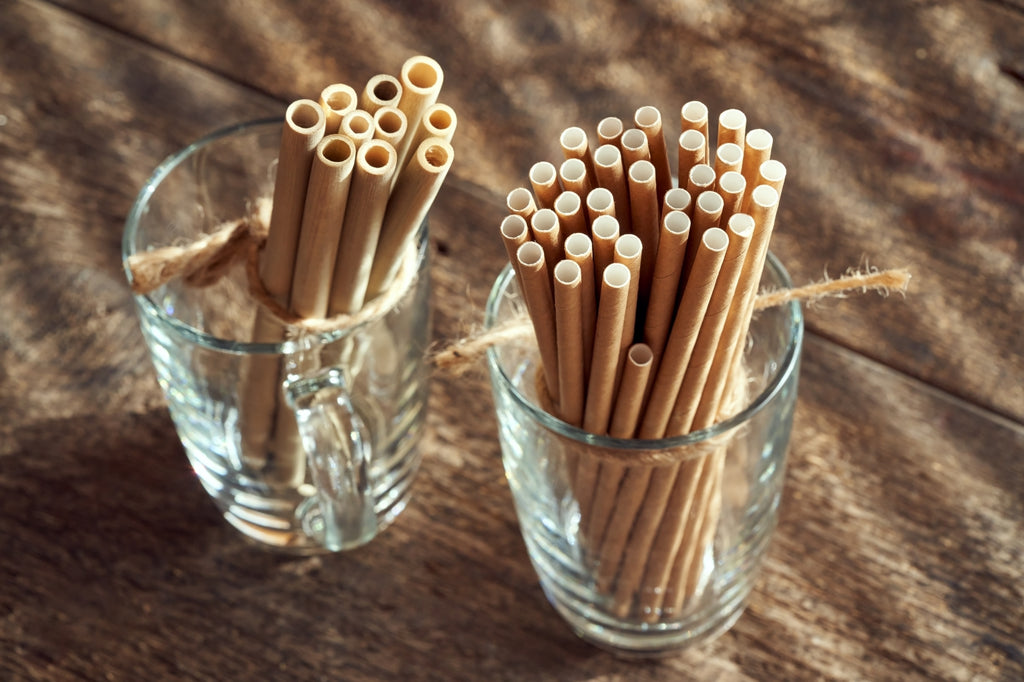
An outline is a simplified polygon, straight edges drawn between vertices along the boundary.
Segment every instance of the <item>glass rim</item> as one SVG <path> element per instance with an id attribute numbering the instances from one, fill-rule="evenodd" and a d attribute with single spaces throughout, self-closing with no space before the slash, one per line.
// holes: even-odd
<path id="1" fill-rule="evenodd" d="M 793 300 L 779 307 L 787 311 L 788 325 L 792 330 L 784 355 L 766 386 L 737 413 L 706 428 L 680 436 L 656 439 L 622 438 L 593 434 L 557 418 L 526 397 L 516 386 L 500 364 L 495 347 L 489 347 L 486 353 L 488 366 L 492 377 L 497 377 L 501 389 L 545 428 L 562 436 L 587 445 L 606 448 L 612 450 L 644 451 L 673 449 L 696 445 L 727 433 L 743 425 L 770 404 L 793 373 L 797 371 L 804 332 L 804 320 L 799 301 Z M 496 324 L 497 310 L 503 293 L 515 276 L 510 263 L 501 271 L 493 284 L 486 303 L 484 326 L 487 331 Z M 787 271 L 773 253 L 769 252 L 765 264 L 778 278 L 782 287 L 791 288 L 792 282 Z"/>
<path id="2" fill-rule="evenodd" d="M 132 296 L 145 313 L 193 343 L 212 349 L 243 354 L 286 354 L 327 344 L 352 333 L 372 322 L 374 318 L 365 320 L 356 325 L 325 331 L 300 332 L 294 326 L 285 326 L 289 337 L 279 342 L 253 342 L 222 338 L 199 329 L 170 315 L 151 297 L 151 293 L 139 294 L 132 292 Z M 201 150 L 224 139 L 255 132 L 270 132 L 283 126 L 284 117 L 278 116 L 248 120 L 223 127 L 207 134 L 168 156 L 159 163 L 144 183 L 136 197 L 125 220 L 121 246 L 122 265 L 129 284 L 133 281 L 127 258 L 136 253 L 135 242 L 141 220 L 151 199 L 163 181 L 176 169 Z M 424 217 L 418 233 L 417 261 L 424 259 L 426 244 L 425 236 L 428 218 Z"/>

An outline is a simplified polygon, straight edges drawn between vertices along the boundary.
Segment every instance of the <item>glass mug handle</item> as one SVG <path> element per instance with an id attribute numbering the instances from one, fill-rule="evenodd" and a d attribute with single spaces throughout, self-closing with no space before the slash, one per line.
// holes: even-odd
<path id="1" fill-rule="evenodd" d="M 377 521 L 374 506 L 374 499 L 369 473 L 371 453 L 371 438 L 366 425 L 353 406 L 344 372 L 339 367 L 329 367 L 313 374 L 289 380 L 284 387 L 288 403 L 295 415 L 312 479 L 317 491 L 315 498 L 320 517 L 311 525 L 321 543 L 329 550 L 339 550 L 361 545 L 373 538 L 377 531 Z"/>

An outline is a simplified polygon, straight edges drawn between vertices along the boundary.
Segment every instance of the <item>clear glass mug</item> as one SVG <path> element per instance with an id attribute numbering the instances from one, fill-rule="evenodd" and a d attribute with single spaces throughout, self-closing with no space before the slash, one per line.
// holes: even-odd
<path id="1" fill-rule="evenodd" d="M 798 302 L 758 311 L 751 325 L 744 357 L 748 383 L 738 414 L 718 424 L 686 436 L 657 440 L 630 440 L 593 436 L 556 418 L 543 409 L 536 348 L 509 343 L 489 348 L 488 359 L 504 466 L 529 556 L 548 600 L 581 638 L 624 656 L 661 656 L 712 639 L 729 629 L 742 614 L 776 523 L 796 396 L 804 323 Z M 525 309 L 512 268 L 506 268 L 493 286 L 486 308 L 485 327 L 489 329 L 520 314 Z M 790 280 L 779 262 L 769 254 L 761 286 L 790 287 Z"/>
<path id="2" fill-rule="evenodd" d="M 428 374 L 426 355 L 430 334 L 427 224 L 425 220 L 407 252 L 397 291 L 385 292 L 390 306 L 342 328 L 316 332 L 282 325 L 269 317 L 248 292 L 245 268 L 239 263 L 213 284 L 198 286 L 184 278 L 174 279 L 148 294 L 135 296 L 141 328 L 178 434 L 197 477 L 227 520 L 246 536 L 263 545 L 297 553 L 344 550 L 367 543 L 405 508 L 420 461 L 418 445 L 424 424 Z M 128 258 L 154 248 L 191 243 L 231 221 L 267 213 L 273 189 L 282 124 L 280 119 L 248 122 L 213 133 L 165 160 L 145 184 L 128 217 L 122 243 L 128 279 L 133 277 Z M 252 343 L 254 325 L 280 326 L 280 342 Z"/>

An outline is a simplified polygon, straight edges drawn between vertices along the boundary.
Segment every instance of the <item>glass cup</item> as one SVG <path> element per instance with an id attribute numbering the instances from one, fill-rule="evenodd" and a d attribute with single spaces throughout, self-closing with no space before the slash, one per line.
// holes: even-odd
<path id="1" fill-rule="evenodd" d="M 211 285 L 179 277 L 145 295 L 135 295 L 141 328 L 181 442 L 198 478 L 227 520 L 246 536 L 263 545 L 298 553 L 345 550 L 368 542 L 404 510 L 420 460 L 418 445 L 424 424 L 428 374 L 425 357 L 430 335 L 427 224 L 425 220 L 408 250 L 395 288 L 380 295 L 389 303 L 370 315 L 356 315 L 343 327 L 321 331 L 282 324 L 250 296 L 245 266 L 238 262 Z M 224 129 L 193 144 L 164 161 L 145 184 L 129 214 L 123 239 L 123 254 L 129 279 L 128 258 L 155 248 L 191 243 L 233 221 L 268 216 L 283 123 L 279 119 L 250 122 Z"/>
<path id="2" fill-rule="evenodd" d="M 748 334 L 744 358 L 747 381 L 734 383 L 748 390 L 736 399 L 736 415 L 709 428 L 681 437 L 653 440 L 629 440 L 595 436 L 555 418 L 543 408 L 545 395 L 536 348 L 508 342 L 487 351 L 504 467 L 528 553 L 547 599 L 581 638 L 624 656 L 661 656 L 713 638 L 731 628 L 744 609 L 775 526 L 796 397 L 804 322 L 798 302 L 758 311 Z M 487 303 L 485 325 L 488 329 L 523 313 L 524 306 L 512 268 L 506 268 L 496 281 Z M 787 287 L 792 285 L 780 263 L 770 254 L 761 285 Z"/>

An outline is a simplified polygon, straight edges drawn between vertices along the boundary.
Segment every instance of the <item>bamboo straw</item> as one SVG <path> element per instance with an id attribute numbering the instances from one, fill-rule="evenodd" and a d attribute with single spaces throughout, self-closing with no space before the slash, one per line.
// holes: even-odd
<path id="1" fill-rule="evenodd" d="M 582 309 L 583 272 L 579 265 L 572 260 L 565 259 L 559 262 L 554 269 L 554 301 L 556 332 L 560 419 L 576 427 L 582 426 L 585 398 L 584 389 L 584 331 Z"/>
<path id="2" fill-rule="evenodd" d="M 319 99 L 319 103 L 325 114 L 325 134 L 333 134 L 338 132 L 341 120 L 346 114 L 357 107 L 357 96 L 355 90 L 349 85 L 342 83 L 327 85 L 321 92 Z"/>
<path id="3" fill-rule="evenodd" d="M 556 200 L 553 209 L 559 219 L 562 242 L 569 235 L 575 233 L 585 233 L 588 226 L 580 195 L 573 191 L 566 189 Z"/>
<path id="4" fill-rule="evenodd" d="M 662 204 L 661 214 L 662 221 L 666 215 L 672 211 L 678 211 L 686 213 L 689 218 L 692 211 L 692 198 L 688 191 L 682 187 L 673 187 L 665 194 Z"/>
<path id="5" fill-rule="evenodd" d="M 542 161 L 534 164 L 531 168 L 529 174 L 529 179 L 538 203 L 541 208 L 552 208 L 562 189 L 555 166 L 548 162 Z"/>
<path id="6" fill-rule="evenodd" d="M 394 147 L 401 142 L 408 132 L 408 123 L 403 112 L 398 108 L 390 106 L 382 106 L 372 115 L 373 125 L 373 137 L 387 142 Z"/>
<path id="7" fill-rule="evenodd" d="M 742 147 L 734 143 L 730 143 L 721 144 L 716 148 L 714 169 L 717 177 L 719 177 L 724 173 L 730 171 L 738 172 L 742 169 L 743 151 Z"/>
<path id="8" fill-rule="evenodd" d="M 630 284 L 626 304 L 625 318 L 622 328 L 622 335 L 618 347 L 622 356 L 618 359 L 620 363 L 624 361 L 624 356 L 628 349 L 633 343 L 636 328 L 639 287 L 639 281 L 644 251 L 644 247 L 639 237 L 633 234 L 620 235 L 615 244 L 614 262 L 624 265 L 630 270 Z"/>
<path id="9" fill-rule="evenodd" d="M 564 246 L 566 258 L 578 264 L 581 269 L 581 302 L 583 333 L 583 342 L 582 347 L 584 359 L 584 368 L 585 376 L 589 376 L 592 361 L 593 343 L 596 325 L 597 311 L 597 301 L 593 246 L 591 238 L 586 233 L 575 233 L 566 238 Z"/>
<path id="10" fill-rule="evenodd" d="M 718 193 L 712 190 L 706 190 L 697 195 L 691 227 L 691 237 L 688 244 L 686 261 L 684 267 L 687 273 L 691 272 L 698 247 L 700 246 L 702 237 L 706 231 L 719 225 L 722 212 L 724 208 L 724 200 Z"/>
<path id="11" fill-rule="evenodd" d="M 619 361 L 619 350 L 628 302 L 631 275 L 628 267 L 620 263 L 612 263 L 604 269 L 595 333 L 593 362 L 587 387 L 583 429 L 591 433 L 601 435 L 607 432 L 614 399 L 614 387 Z"/>
<path id="12" fill-rule="evenodd" d="M 633 128 L 625 131 L 620 139 L 619 147 L 622 153 L 622 161 L 624 169 L 628 170 L 636 161 L 651 161 L 651 153 L 647 137 L 644 132 L 635 128 Z"/>
<path id="13" fill-rule="evenodd" d="M 331 316 L 357 312 L 362 306 L 366 296 L 376 248 L 387 207 L 396 161 L 394 148 L 386 142 L 371 139 L 358 148 L 333 278 L 328 312 Z"/>
<path id="14" fill-rule="evenodd" d="M 713 189 L 717 179 L 713 167 L 705 163 L 701 163 L 692 167 L 687 179 L 686 189 L 693 197 L 697 197 L 701 192 Z"/>
<path id="15" fill-rule="evenodd" d="M 520 187 L 512 190 L 506 195 L 506 206 L 510 213 L 520 216 L 528 221 L 537 210 L 537 206 L 535 202 L 533 194 L 526 188 Z"/>
<path id="16" fill-rule="evenodd" d="M 626 233 L 631 231 L 629 191 L 622 159 L 621 150 L 616 145 L 603 145 L 596 150 L 594 157 L 596 184 L 609 190 L 613 194 L 616 210 L 616 215 L 622 232 Z"/>
<path id="17" fill-rule="evenodd" d="M 397 78 L 389 74 L 377 74 L 370 78 L 359 95 L 358 102 L 358 107 L 373 116 L 380 108 L 387 106 L 398 107 L 402 93 L 402 85 Z"/>
<path id="18" fill-rule="evenodd" d="M 746 124 L 746 116 L 740 109 L 728 109 L 719 114 L 718 127 L 718 131 L 716 141 L 716 147 L 720 147 L 725 144 L 734 144 L 742 146 L 744 143 Z"/>
<path id="19" fill-rule="evenodd" d="M 668 156 L 667 144 L 663 128 L 661 112 L 655 106 L 644 106 L 636 110 L 634 117 L 634 123 L 646 135 L 651 161 L 656 168 L 657 178 L 657 189 L 659 204 L 663 199 L 664 195 L 672 186 L 672 176 Z"/>
<path id="20" fill-rule="evenodd" d="M 354 144 L 357 150 L 365 143 L 373 138 L 375 130 L 373 117 L 363 110 L 356 109 L 345 114 L 340 123 L 338 132 L 350 138 Z"/>
<path id="21" fill-rule="evenodd" d="M 595 279 L 598 293 L 601 289 L 600 283 L 603 277 L 604 269 L 614 261 L 615 244 L 621 233 L 621 227 L 618 219 L 609 215 L 596 217 L 591 226 L 591 235 L 593 243 L 595 267 Z"/>
<path id="22" fill-rule="evenodd" d="M 554 265 L 561 259 L 564 244 L 564 240 L 558 215 L 551 209 L 543 208 L 534 213 L 530 220 L 531 232 L 536 243 L 542 247 L 545 257 L 550 276 L 553 272 Z"/>
<path id="23" fill-rule="evenodd" d="M 390 285 L 399 269 L 406 246 L 425 218 L 450 169 L 454 159 L 454 151 L 450 144 L 438 138 L 428 138 L 422 142 L 395 183 L 388 200 L 373 261 L 367 292 L 372 299 Z"/>
<path id="24" fill-rule="evenodd" d="M 629 167 L 628 178 L 630 210 L 632 231 L 639 237 L 643 244 L 644 255 L 641 267 L 639 286 L 640 300 L 646 302 L 649 295 L 651 278 L 653 274 L 655 257 L 658 250 L 660 201 L 657 196 L 656 181 L 656 169 L 650 161 L 637 161 Z"/>
<path id="25" fill-rule="evenodd" d="M 595 170 L 591 151 L 587 134 L 581 127 L 573 126 L 565 129 L 561 134 L 559 140 L 565 159 L 576 158 L 581 160 L 585 165 L 587 175 L 591 178 L 595 178 Z"/>
<path id="26" fill-rule="evenodd" d="M 685 103 L 681 109 L 681 132 L 691 130 L 697 130 L 702 136 L 704 142 L 703 149 L 703 159 L 709 159 L 709 115 L 708 108 L 702 102 L 693 100 Z M 680 181 L 685 177 L 682 173 L 679 177 Z"/>
<path id="27" fill-rule="evenodd" d="M 425 109 L 417 125 L 410 124 L 410 129 L 413 135 L 410 149 L 417 149 L 424 139 L 432 137 L 441 139 L 449 143 L 453 140 L 455 131 L 457 127 L 457 115 L 452 107 L 444 103 L 436 102 Z"/>
<path id="28" fill-rule="evenodd" d="M 690 218 L 681 210 L 667 212 L 662 222 L 662 229 L 652 282 L 651 291 L 644 326 L 644 341 L 650 348 L 657 363 L 663 351 L 673 321 L 678 288 L 681 281 L 687 241 L 689 236 L 691 223 Z"/>
<path id="29" fill-rule="evenodd" d="M 723 207 L 719 223 L 721 225 L 728 225 L 730 217 L 741 210 L 747 184 L 743 175 L 735 171 L 727 171 L 717 179 L 717 191 L 723 200 Z"/>
<path id="30" fill-rule="evenodd" d="M 589 192 L 586 196 L 586 203 L 588 223 L 592 223 L 599 215 L 609 215 L 614 216 L 616 212 L 615 209 L 614 197 L 608 188 L 596 187 Z"/>
<path id="31" fill-rule="evenodd" d="M 593 188 L 592 173 L 589 177 L 585 164 L 581 159 L 575 158 L 570 158 L 563 161 L 559 168 L 559 176 L 563 186 L 568 191 L 573 191 L 581 197 L 586 197 Z"/>
<path id="32" fill-rule="evenodd" d="M 325 136 L 317 146 L 310 172 L 295 263 L 302 265 L 294 268 L 290 294 L 290 308 L 297 315 L 307 318 L 321 318 L 326 315 L 331 282 L 356 154 L 354 146 L 348 138 L 336 134 Z"/>
<path id="33" fill-rule="evenodd" d="M 677 176 L 680 187 L 686 188 L 692 167 L 707 162 L 707 157 L 705 153 L 706 139 L 699 130 L 691 129 L 683 132 L 679 137 L 678 145 Z"/>
<path id="34" fill-rule="evenodd" d="M 624 131 L 624 126 L 622 120 L 617 117 L 611 116 L 603 119 L 598 123 L 597 130 L 597 134 L 599 145 L 611 144 L 617 146 Z"/>
<path id="35" fill-rule="evenodd" d="M 529 227 L 526 220 L 521 216 L 516 214 L 512 214 L 505 217 L 500 225 L 500 234 L 510 262 L 518 273 L 518 264 L 516 253 L 521 245 L 530 240 L 530 234 Z"/>
<path id="36" fill-rule="evenodd" d="M 743 156 L 742 173 L 748 186 L 753 187 L 760 183 L 758 173 L 762 164 L 770 159 L 773 142 L 773 136 L 765 129 L 755 129 L 748 132 L 745 138 Z"/>
<path id="37" fill-rule="evenodd" d="M 518 250 L 516 256 L 522 292 L 538 343 L 543 374 L 548 392 L 555 404 L 559 401 L 558 389 L 559 385 L 556 326 L 551 280 L 543 249 L 535 242 L 526 242 Z"/>
<path id="38" fill-rule="evenodd" d="M 398 106 L 405 114 L 411 128 L 416 130 L 426 109 L 436 102 L 443 83 L 443 71 L 438 63 L 430 57 L 419 55 L 406 59 L 401 69 L 399 79 L 402 87 Z M 413 140 L 410 136 L 396 151 L 397 168 L 404 169 L 409 153 L 414 153 L 412 146 Z"/>

